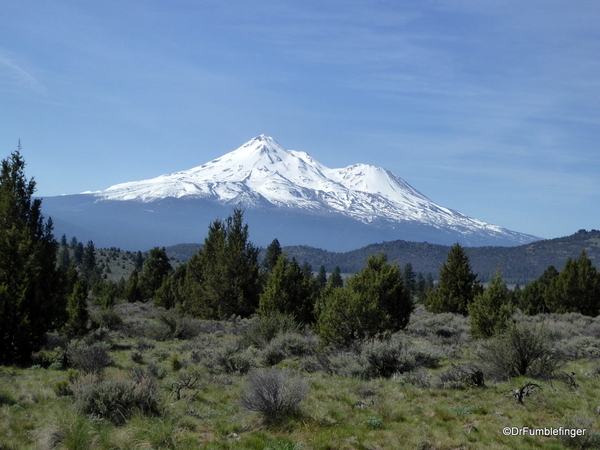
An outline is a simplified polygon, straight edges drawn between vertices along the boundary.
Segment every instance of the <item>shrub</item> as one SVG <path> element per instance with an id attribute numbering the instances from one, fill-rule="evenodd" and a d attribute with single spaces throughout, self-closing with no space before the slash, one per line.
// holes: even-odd
<path id="1" fill-rule="evenodd" d="M 443 358 L 443 356 L 435 351 L 421 348 L 409 348 L 408 351 L 409 355 L 414 359 L 415 365 L 417 367 L 421 367 L 433 369 L 439 367 L 440 363 Z"/>
<path id="2" fill-rule="evenodd" d="M 106 328 L 110 330 L 117 329 L 123 322 L 123 320 L 119 314 L 111 308 L 112 309 L 102 309 L 98 311 L 93 312 L 91 315 L 92 328 Z"/>
<path id="3" fill-rule="evenodd" d="M 274 313 L 269 315 L 253 318 L 250 325 L 243 333 L 243 340 L 247 346 L 251 345 L 259 348 L 263 347 L 278 335 L 288 333 L 297 333 L 301 331 L 302 327 L 294 318 L 292 315 L 278 313 Z"/>
<path id="4" fill-rule="evenodd" d="M 145 331 L 146 337 L 154 340 L 161 341 L 172 339 L 182 339 L 180 340 L 190 339 L 198 335 L 199 331 L 198 324 L 192 319 L 178 314 L 173 310 L 167 310 L 158 312 L 156 318 L 157 322 L 150 325 Z"/>
<path id="5" fill-rule="evenodd" d="M 301 448 L 300 444 L 294 443 L 286 439 L 287 440 L 279 440 L 277 441 L 273 444 L 268 447 L 267 447 L 263 450 L 301 450 Z"/>
<path id="6" fill-rule="evenodd" d="M 109 348 L 108 344 L 99 342 L 91 344 L 79 341 L 75 341 L 69 346 L 68 353 L 71 365 L 77 369 L 85 373 L 98 373 L 113 362 L 108 352 Z"/>
<path id="7" fill-rule="evenodd" d="M 445 386 L 454 387 L 460 385 L 464 386 L 485 387 L 485 379 L 484 374 L 480 367 L 473 364 L 464 363 L 462 364 L 453 364 L 451 368 L 445 371 L 440 374 L 440 380 Z"/>
<path id="8" fill-rule="evenodd" d="M 73 391 L 70 384 L 68 380 L 64 380 L 64 381 L 57 382 L 53 387 L 53 389 L 57 397 L 67 396 L 71 396 L 73 395 Z"/>
<path id="9" fill-rule="evenodd" d="M 51 366 L 60 370 L 64 365 L 65 360 L 66 362 L 66 354 L 64 349 L 58 347 L 53 350 L 43 350 L 36 352 L 32 354 L 32 364 L 42 366 L 40 367 L 48 368 Z"/>
<path id="10" fill-rule="evenodd" d="M 404 374 L 399 377 L 399 381 L 403 384 L 408 383 L 420 388 L 439 387 L 436 383 L 434 387 L 434 381 L 427 371 L 423 369 L 419 369 Z"/>
<path id="11" fill-rule="evenodd" d="M 68 413 L 59 417 L 57 421 L 39 432 L 39 439 L 37 448 L 44 450 L 50 450 L 60 448 L 72 450 L 79 450 L 91 448 L 93 440 L 93 431 L 89 421 L 75 413 Z"/>
<path id="12" fill-rule="evenodd" d="M 365 423 L 369 429 L 382 429 L 383 427 L 383 420 L 380 418 L 376 416 L 369 416 L 366 421 Z"/>
<path id="13" fill-rule="evenodd" d="M 317 362 L 321 369 L 326 372 L 344 377 L 350 377 L 365 378 L 366 368 L 368 364 L 364 357 L 359 353 L 347 351 L 342 351 L 327 355 L 318 355 Z"/>
<path id="14" fill-rule="evenodd" d="M 179 355 L 175 354 L 171 356 L 170 362 L 172 371 L 177 372 L 184 366 L 179 358 Z"/>
<path id="15" fill-rule="evenodd" d="M 447 338 L 457 335 L 467 335 L 469 330 L 469 319 L 460 314 L 452 313 L 433 313 L 426 311 L 423 305 L 417 305 L 410 319 L 409 324 L 406 329 L 409 333 L 422 336 L 434 335 Z"/>
<path id="16" fill-rule="evenodd" d="M 600 358 L 600 339 L 588 336 L 580 336 L 561 344 L 561 348 L 566 357 L 575 360 L 585 358 L 595 359 Z"/>
<path id="17" fill-rule="evenodd" d="M 572 430 L 577 429 L 584 429 L 586 430 L 585 434 L 577 436 L 575 435 L 560 435 L 559 440 L 566 448 L 585 449 L 596 449 L 600 448 L 600 434 L 593 429 L 595 421 L 585 416 L 576 416 L 570 415 L 563 418 L 564 427 Z"/>
<path id="18" fill-rule="evenodd" d="M 148 339 L 144 337 L 141 337 L 137 339 L 136 344 L 135 346 L 138 351 L 143 352 L 144 350 L 153 349 L 156 347 L 156 342 L 150 339 Z"/>
<path id="19" fill-rule="evenodd" d="M 248 373 L 252 368 L 257 366 L 256 359 L 256 351 L 253 347 L 243 350 L 239 344 L 228 345 L 220 349 L 210 357 L 205 360 L 209 370 L 213 373 L 242 374 Z"/>
<path id="20" fill-rule="evenodd" d="M 563 361 L 562 355 L 556 349 L 550 333 L 544 325 L 535 325 L 523 323 L 514 323 L 503 334 L 484 343 L 479 353 L 479 357 L 488 367 L 492 376 L 499 378 L 508 378 L 520 376 L 526 376 L 543 379 L 552 377 Z"/>
<path id="21" fill-rule="evenodd" d="M 140 351 L 134 350 L 130 352 L 130 357 L 132 361 L 138 364 L 143 364 L 144 362 L 143 354 Z"/>
<path id="22" fill-rule="evenodd" d="M 261 359 L 263 364 L 269 366 L 273 366 L 279 363 L 288 357 L 288 355 L 285 349 L 278 345 L 273 345 L 269 344 L 261 353 Z"/>
<path id="23" fill-rule="evenodd" d="M 137 382 L 140 382 L 144 379 L 162 380 L 168 374 L 168 370 L 164 367 L 160 366 L 153 362 L 149 362 L 146 366 L 136 366 L 128 370 L 128 377 Z"/>
<path id="24" fill-rule="evenodd" d="M 317 346 L 317 341 L 311 336 L 307 336 L 292 332 L 288 332 L 277 336 L 266 346 L 262 353 L 262 357 L 266 365 L 275 365 L 287 358 L 295 356 L 299 357 L 313 354 Z"/>
<path id="25" fill-rule="evenodd" d="M 3 389 L 0 389 L 0 406 L 6 405 L 10 406 L 16 404 L 17 402 L 12 393 Z"/>
<path id="26" fill-rule="evenodd" d="M 74 393 L 77 403 L 84 413 L 107 419 L 118 425 L 122 424 L 135 414 L 154 416 L 159 414 L 159 400 L 156 386 L 151 378 L 142 378 L 138 380 L 126 379 L 111 379 L 99 381 L 88 378 L 82 382 L 77 383 Z"/>
<path id="27" fill-rule="evenodd" d="M 395 338 L 388 341 L 375 341 L 364 346 L 362 352 L 368 364 L 366 371 L 366 376 L 371 377 L 379 377 L 388 378 L 395 374 L 399 374 L 413 370 L 416 366 L 416 362 L 413 356 L 408 353 L 404 347 L 402 340 Z"/>
<path id="28" fill-rule="evenodd" d="M 289 371 L 272 368 L 267 370 L 252 373 L 249 378 L 240 401 L 241 406 L 247 410 L 257 412 L 261 414 L 266 424 L 277 424 L 300 413 L 300 404 L 308 392 L 308 387 L 305 381 L 292 375 Z"/>

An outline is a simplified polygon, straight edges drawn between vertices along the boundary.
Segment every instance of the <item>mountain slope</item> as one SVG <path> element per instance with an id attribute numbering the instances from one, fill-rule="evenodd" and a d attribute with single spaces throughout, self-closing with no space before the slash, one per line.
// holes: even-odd
<path id="1" fill-rule="evenodd" d="M 130 236 L 139 244 L 148 241 L 149 245 L 168 245 L 188 241 L 201 241 L 201 237 L 192 238 L 190 234 L 192 221 L 206 222 L 208 211 L 216 213 L 209 221 L 222 217 L 234 206 L 242 206 L 247 210 L 246 217 L 263 229 L 268 226 L 272 232 L 270 238 L 261 236 L 260 240 L 278 237 L 285 245 L 304 244 L 319 246 L 333 250 L 349 249 L 379 241 L 392 239 L 423 240 L 444 244 L 458 241 L 466 245 L 516 245 L 536 241 L 535 237 L 515 232 L 471 218 L 461 213 L 434 203 L 399 177 L 383 168 L 359 164 L 340 169 L 329 169 L 304 152 L 283 149 L 273 138 L 262 135 L 249 141 L 237 149 L 201 166 L 148 180 L 119 184 L 102 191 L 84 193 L 77 196 L 56 197 L 47 202 L 47 213 L 55 217 L 55 223 L 76 226 L 86 222 L 88 228 L 104 216 L 110 216 L 110 210 L 119 211 L 120 233 L 127 234 L 127 217 L 138 222 L 136 236 Z M 151 244 L 144 236 L 160 237 L 162 232 L 163 240 Z M 104 234 L 111 231 L 105 227 L 100 231 Z M 71 203 L 79 203 L 77 211 Z M 170 238 L 179 235 L 177 242 Z"/>

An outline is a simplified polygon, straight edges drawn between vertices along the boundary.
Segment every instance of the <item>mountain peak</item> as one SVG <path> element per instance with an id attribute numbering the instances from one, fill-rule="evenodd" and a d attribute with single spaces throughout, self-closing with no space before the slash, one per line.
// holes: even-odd
<path id="1" fill-rule="evenodd" d="M 262 150 L 270 151 L 271 150 L 283 150 L 283 147 L 273 138 L 264 134 L 255 137 L 244 144 L 238 149 L 256 148 Z"/>
<path id="2" fill-rule="evenodd" d="M 324 166 L 303 151 L 286 150 L 272 137 L 262 134 L 248 141 L 235 150 L 195 168 L 147 180 L 120 184 L 94 194 L 98 200 L 133 200 L 148 202 L 169 198 L 187 198 L 204 199 L 224 205 L 237 204 L 252 208 L 275 207 L 297 212 L 349 218 L 365 224 L 395 227 L 401 224 L 412 226 L 425 226 L 440 230 L 448 229 L 466 236 L 482 233 L 496 238 L 505 237 L 507 230 L 469 217 L 459 212 L 437 205 L 396 175 L 386 169 L 366 164 L 356 164 L 340 169 L 331 169 Z M 530 237 L 510 237 L 527 243 Z"/>

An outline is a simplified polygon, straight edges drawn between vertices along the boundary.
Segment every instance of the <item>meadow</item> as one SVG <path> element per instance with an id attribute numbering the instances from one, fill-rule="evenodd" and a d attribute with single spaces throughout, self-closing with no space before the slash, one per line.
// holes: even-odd
<path id="1" fill-rule="evenodd" d="M 82 340 L 70 341 L 60 334 L 50 334 L 45 348 L 35 355 L 32 367 L 0 367 L 0 449 L 272 449 L 363 449 L 579 449 L 600 447 L 599 423 L 600 403 L 600 319 L 577 314 L 514 316 L 529 349 L 539 344 L 541 354 L 531 356 L 524 376 L 510 368 L 510 341 L 506 339 L 473 340 L 470 336 L 468 318 L 451 313 L 431 314 L 418 305 L 406 329 L 386 339 L 356 343 L 345 349 L 321 348 L 310 328 L 302 328 L 285 317 L 241 319 L 234 317 L 227 321 L 205 321 L 186 318 L 146 303 L 122 303 L 107 311 L 91 305 L 92 329 Z M 586 429 L 583 436 L 503 435 L 505 427 L 513 428 Z"/>

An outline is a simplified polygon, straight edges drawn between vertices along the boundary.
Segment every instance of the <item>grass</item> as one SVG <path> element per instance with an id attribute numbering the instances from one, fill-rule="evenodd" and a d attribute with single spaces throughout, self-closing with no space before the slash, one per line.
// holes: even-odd
<path id="1" fill-rule="evenodd" d="M 486 387 L 447 388 L 435 380 L 454 363 L 475 362 L 475 343 L 466 338 L 459 343 L 460 351 L 448 353 L 437 368 L 425 369 L 429 386 L 419 387 L 406 376 L 366 379 L 347 377 L 318 370 L 303 371 L 299 367 L 313 367 L 314 355 L 290 356 L 275 367 L 293 367 L 309 386 L 308 394 L 301 404 L 299 413 L 276 425 L 265 424 L 260 415 L 243 409 L 239 403 L 250 374 L 228 373 L 210 368 L 211 354 L 237 342 L 241 330 L 223 322 L 218 328 L 201 325 L 197 336 L 188 340 L 147 341 L 138 350 L 143 356 L 142 364 L 132 360 L 131 351 L 137 348 L 140 336 L 131 336 L 119 329 L 110 332 L 108 338 L 113 365 L 102 372 L 104 379 L 130 377 L 135 366 L 139 377 L 154 371 L 160 398 L 160 414 L 156 416 L 134 415 L 118 426 L 108 420 L 82 414 L 72 396 L 57 397 L 52 386 L 69 378 L 66 370 L 0 367 L 0 449 L 188 449 L 325 450 L 395 448 L 420 449 L 544 449 L 593 448 L 595 444 L 535 436 L 503 436 L 503 427 L 537 427 L 584 426 L 600 430 L 596 408 L 600 406 L 600 379 L 597 374 L 598 360 L 581 359 L 569 361 L 562 371 L 574 374 L 575 386 L 567 378 L 548 381 L 533 380 L 542 387 L 520 404 L 508 394 L 532 379 L 522 377 L 494 382 L 486 380 Z M 425 332 L 406 332 L 404 338 L 423 349 L 445 352 L 447 348 Z M 127 321 L 150 322 L 154 320 L 144 304 L 143 314 L 137 315 L 135 307 L 129 305 Z M 174 386 L 187 380 L 190 373 L 196 381 L 175 392 Z M 260 349 L 239 348 L 251 355 L 260 355 Z M 255 356 L 256 369 L 263 368 L 260 356 Z M 173 367 L 173 355 L 177 355 L 178 367 Z M 557 322 L 557 328 L 568 326 Z M 456 325 L 458 319 L 448 318 Z"/>

